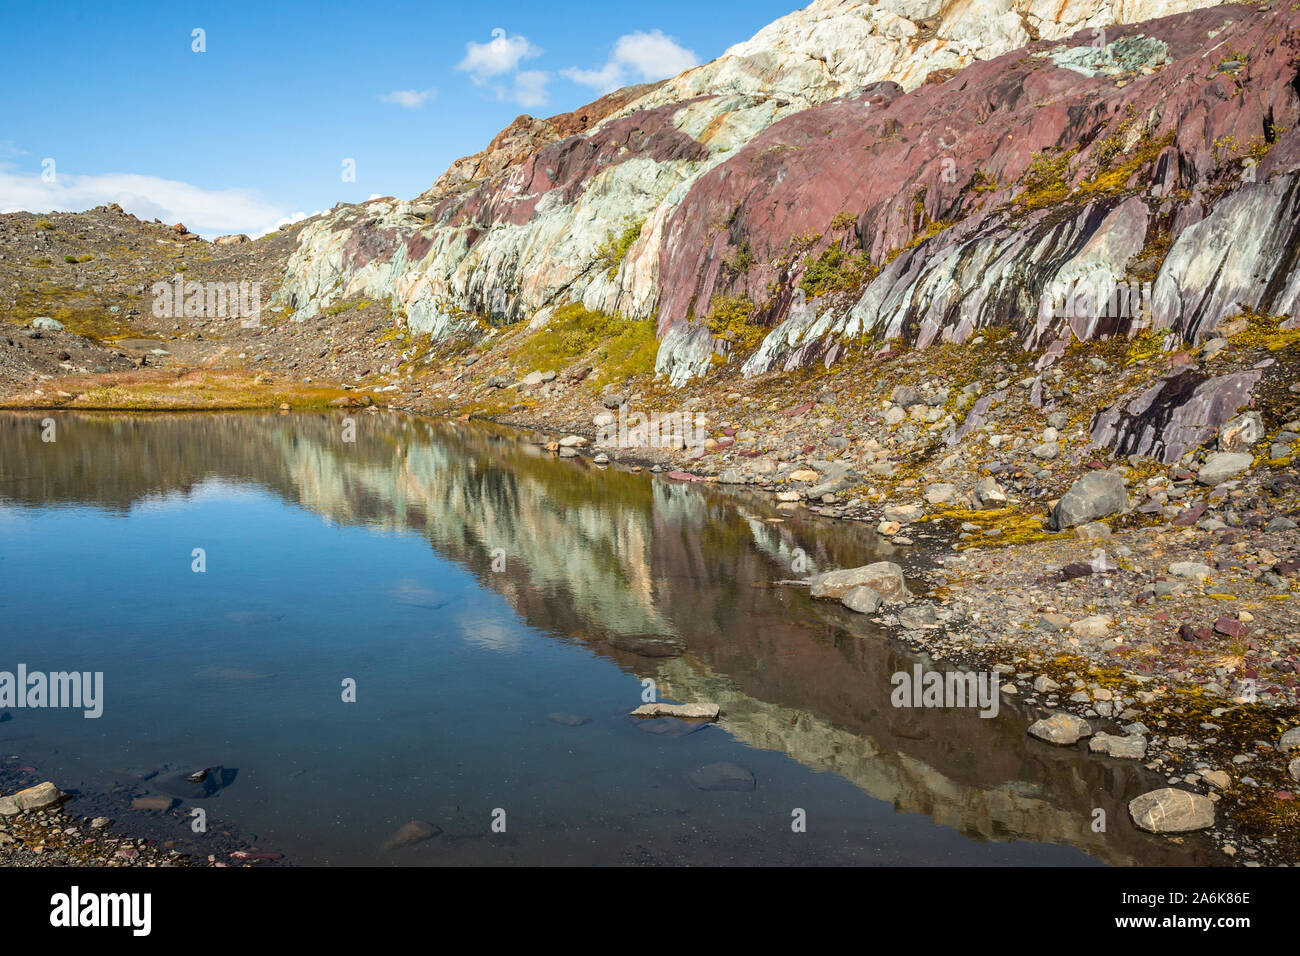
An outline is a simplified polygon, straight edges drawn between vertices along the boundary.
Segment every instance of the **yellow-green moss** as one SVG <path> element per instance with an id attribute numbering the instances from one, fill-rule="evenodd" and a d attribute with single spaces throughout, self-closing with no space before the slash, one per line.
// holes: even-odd
<path id="1" fill-rule="evenodd" d="M 770 330 L 755 324 L 751 320 L 755 310 L 754 304 L 744 296 L 718 296 L 712 301 L 706 323 L 713 335 L 729 344 L 732 352 L 744 354 L 756 349 Z"/>
<path id="2" fill-rule="evenodd" d="M 620 233 L 613 236 L 601 247 L 597 254 L 597 261 L 604 266 L 609 277 L 614 278 L 617 274 L 619 268 L 631 247 L 640 236 L 645 220 L 641 219 L 633 222 Z"/>
<path id="3" fill-rule="evenodd" d="M 1050 150 L 1036 154 L 1020 180 L 1023 188 L 1014 201 L 1022 210 L 1027 212 L 1059 204 L 1069 196 L 1069 161 L 1077 151 L 1077 147 L 1053 157 Z"/>
<path id="4" fill-rule="evenodd" d="M 880 269 L 872 263 L 865 252 L 848 253 L 837 244 L 826 249 L 818 256 L 807 263 L 799 285 L 809 299 L 832 293 L 856 291 L 880 273 Z"/>
<path id="5" fill-rule="evenodd" d="M 652 372 L 657 348 L 656 328 L 653 320 L 634 320 L 589 310 L 575 303 L 559 307 L 546 326 L 523 341 L 515 352 L 516 360 L 531 369 L 562 368 L 584 358 L 590 360 L 596 371 L 592 382 L 625 378 Z"/>

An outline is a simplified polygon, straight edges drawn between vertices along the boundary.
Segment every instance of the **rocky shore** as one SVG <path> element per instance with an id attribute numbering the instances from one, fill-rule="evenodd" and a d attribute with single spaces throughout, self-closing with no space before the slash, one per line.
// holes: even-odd
<path id="1" fill-rule="evenodd" d="M 229 826 L 216 825 L 200 835 L 191 831 L 189 812 L 179 799 L 147 795 L 131 797 L 129 793 L 65 793 L 50 781 L 24 786 L 23 781 L 33 779 L 34 769 L 18 766 L 12 755 L 0 765 L 0 866 L 28 867 L 37 866 L 116 867 L 283 866 L 283 855 L 251 845 L 245 836 Z"/>

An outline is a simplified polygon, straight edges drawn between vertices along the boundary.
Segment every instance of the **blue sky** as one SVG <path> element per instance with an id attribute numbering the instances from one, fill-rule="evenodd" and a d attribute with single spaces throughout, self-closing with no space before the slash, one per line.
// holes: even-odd
<path id="1" fill-rule="evenodd" d="M 263 1 L 222 3 L 7 4 L 0 16 L 0 68 L 8 95 L 0 128 L 0 211 L 81 209 L 114 199 L 142 218 L 179 219 L 202 234 L 264 231 L 279 220 L 376 195 L 415 196 L 429 186 L 454 158 L 475 152 L 520 113 L 544 116 L 572 110 L 611 88 L 708 60 L 799 5 L 798 0 L 757 0 L 743 5 L 660 0 L 631 5 L 576 2 L 348 3 Z M 355 182 L 343 180 L 343 162 L 355 160 Z M 194 29 L 202 29 L 205 52 L 194 52 Z"/>

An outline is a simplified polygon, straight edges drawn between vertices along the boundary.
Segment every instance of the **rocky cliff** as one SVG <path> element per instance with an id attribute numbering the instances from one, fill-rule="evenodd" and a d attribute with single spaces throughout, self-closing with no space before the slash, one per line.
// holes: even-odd
<path id="1" fill-rule="evenodd" d="M 303 229 L 278 298 L 302 319 L 351 296 L 387 299 L 398 322 L 438 339 L 482 337 L 493 327 L 527 320 L 540 327 L 561 304 L 656 321 L 661 341 L 656 370 L 678 384 L 726 360 L 750 374 L 826 360 L 897 337 L 922 346 L 942 338 L 962 342 L 987 325 L 1007 325 L 1048 363 L 1069 341 L 1152 328 L 1195 340 L 1225 316 L 1244 309 L 1294 315 L 1300 284 L 1295 268 L 1300 95 L 1300 14 L 1290 9 L 1165 0 L 1134 3 L 898 0 L 876 4 L 817 0 L 707 63 L 660 84 L 618 91 L 574 113 L 542 121 L 522 116 L 481 154 L 459 161 L 416 201 L 385 199 L 339 208 Z"/>

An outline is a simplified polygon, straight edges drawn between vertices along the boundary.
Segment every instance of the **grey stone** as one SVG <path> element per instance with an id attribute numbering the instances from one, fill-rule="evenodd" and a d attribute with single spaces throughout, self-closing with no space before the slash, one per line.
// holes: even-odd
<path id="1" fill-rule="evenodd" d="M 950 483 L 936 483 L 926 487 L 925 496 L 927 502 L 933 505 L 941 505 L 951 503 L 956 495 L 956 488 Z"/>
<path id="2" fill-rule="evenodd" d="M 1254 445 L 1259 442 L 1263 435 L 1263 427 L 1258 413 L 1249 412 L 1238 416 L 1223 424 L 1219 429 L 1217 443 L 1219 451 L 1227 452 L 1240 450 Z"/>
<path id="3" fill-rule="evenodd" d="M 928 605 L 922 605 L 906 608 L 898 613 L 898 621 L 901 626 L 911 629 L 923 629 L 937 627 L 937 614 L 934 608 Z"/>
<path id="4" fill-rule="evenodd" d="M 851 589 L 841 598 L 841 603 L 847 608 L 859 613 L 869 614 L 877 611 L 883 602 L 879 594 L 871 588 L 864 586 L 859 586 Z"/>
<path id="5" fill-rule="evenodd" d="M 1200 484 L 1213 487 L 1232 479 L 1250 467 L 1254 458 L 1249 454 L 1237 452 L 1219 452 L 1209 456 L 1197 473 L 1197 480 Z"/>
<path id="6" fill-rule="evenodd" d="M 47 781 L 30 788 L 15 793 L 9 798 L 19 811 L 37 810 L 56 805 L 67 797 L 52 783 Z"/>
<path id="7" fill-rule="evenodd" d="M 1054 530 L 1064 530 L 1121 512 L 1129 507 L 1129 498 L 1122 478 L 1114 471 L 1096 471 L 1083 476 L 1074 483 L 1053 509 L 1051 523 Z"/>
<path id="8" fill-rule="evenodd" d="M 1092 734 L 1092 728 L 1086 720 L 1068 713 L 1058 713 L 1049 718 L 1040 719 L 1029 726 L 1028 733 L 1037 738 L 1059 746 L 1066 746 L 1074 744 L 1079 740 Z"/>
<path id="9" fill-rule="evenodd" d="M 981 479 L 973 488 L 973 499 L 977 509 L 986 510 L 1000 508 L 1007 504 L 1007 495 L 1005 490 L 992 476 Z"/>
<path id="10" fill-rule="evenodd" d="M 1089 742 L 1089 748 L 1091 752 L 1103 753 L 1116 758 L 1139 759 L 1145 755 L 1147 742 L 1143 736 L 1116 736 L 1098 732 Z"/>
<path id="11" fill-rule="evenodd" d="M 1197 562 L 1185 561 L 1187 562 L 1175 562 L 1169 566 L 1169 573 L 1175 576 L 1199 581 L 1208 578 L 1212 573 L 1212 569 L 1207 565 Z"/>

